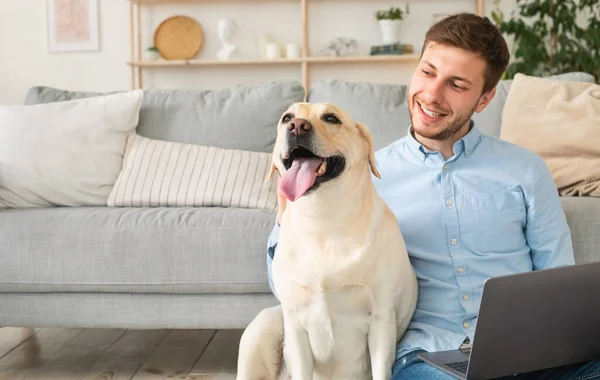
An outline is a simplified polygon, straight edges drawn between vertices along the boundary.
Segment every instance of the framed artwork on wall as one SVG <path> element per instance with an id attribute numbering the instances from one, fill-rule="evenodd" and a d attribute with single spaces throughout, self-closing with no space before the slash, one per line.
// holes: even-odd
<path id="1" fill-rule="evenodd" d="M 98 0 L 47 0 L 47 33 L 48 51 L 53 52 L 84 51 L 95 51 L 99 50 L 99 29 Z"/>

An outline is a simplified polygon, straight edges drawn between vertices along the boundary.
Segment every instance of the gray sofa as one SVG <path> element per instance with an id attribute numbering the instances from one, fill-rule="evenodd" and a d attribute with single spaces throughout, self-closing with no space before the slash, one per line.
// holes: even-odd
<path id="1" fill-rule="evenodd" d="M 0 210 L 0 325 L 13 326 L 58 327 L 63 326 L 124 328 L 244 328 L 261 308 L 277 304 L 268 287 L 266 265 L 266 241 L 274 222 L 274 212 L 260 209 L 187 207 L 157 208 L 58 207 L 48 208 Z M 268 152 L 274 144 L 276 123 L 288 104 L 304 100 L 303 86 L 295 82 L 278 82 L 257 86 L 241 86 L 224 90 L 146 90 L 137 131 L 143 136 L 165 140 Z M 365 122 L 371 129 L 376 148 L 380 148 L 405 135 L 409 121 L 406 105 L 406 85 L 351 83 L 338 80 L 314 82 L 306 98 L 310 102 L 329 101 L 345 108 L 358 120 Z M 579 263 L 600 260 L 600 198 L 562 198 L 562 203 L 572 230 L 576 259 Z M 503 105 L 512 81 L 499 83 L 497 96 L 486 110 L 473 118 L 484 133 L 499 137 Z M 45 103 L 98 95 L 90 92 L 75 92 L 46 87 L 32 87 L 27 94 L 25 104 Z M 593 81 L 589 75 L 575 73 L 559 77 L 563 79 Z"/>

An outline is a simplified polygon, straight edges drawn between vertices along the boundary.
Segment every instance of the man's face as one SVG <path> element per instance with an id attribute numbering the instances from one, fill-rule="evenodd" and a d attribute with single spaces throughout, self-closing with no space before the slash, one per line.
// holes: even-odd
<path id="1" fill-rule="evenodd" d="M 429 43 L 411 80 L 408 97 L 408 103 L 412 126 L 415 133 L 423 137 L 434 140 L 443 140 L 450 139 L 458 133 L 466 132 L 470 118 L 475 111 L 480 112 L 492 99 L 495 89 L 482 95 L 486 65 L 484 60 L 474 53 L 462 49 L 434 43 Z"/>

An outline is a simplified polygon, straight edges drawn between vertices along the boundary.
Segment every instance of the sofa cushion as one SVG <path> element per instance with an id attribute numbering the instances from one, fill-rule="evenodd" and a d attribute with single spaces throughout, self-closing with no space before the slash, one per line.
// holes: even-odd
<path id="1" fill-rule="evenodd" d="M 573 245 L 576 264 L 585 263 L 595 261 L 600 261 L 600 198 L 584 197 L 561 197 L 562 208 L 565 212 L 572 235 Z"/>
<path id="2" fill-rule="evenodd" d="M 535 152 L 543 158 L 548 166 L 560 195 L 577 196 L 591 196 L 600 197 L 600 85 L 592 83 L 560 81 L 517 74 L 513 83 L 504 108 L 501 138 Z"/>
<path id="3" fill-rule="evenodd" d="M 270 293 L 266 267 L 266 242 L 275 217 L 274 212 L 255 209 L 217 208 L 68 208 L 0 209 L 0 292 L 119 292 L 144 293 Z M 561 197 L 561 201 L 572 233 L 576 263 L 600 261 L 600 198 Z"/>
<path id="4" fill-rule="evenodd" d="M 259 85 L 236 86 L 231 88 L 211 90 L 187 90 L 153 89 L 144 90 L 144 95 L 137 132 L 144 137 L 162 140 L 244 150 L 268 152 L 272 151 L 276 136 L 276 126 L 282 114 L 292 103 L 302 101 L 305 93 L 301 84 L 295 81 L 283 81 Z M 45 103 L 94 96 L 101 93 L 91 92 L 71 91 L 43 86 L 29 88 L 25 98 L 25 104 Z"/>
<path id="5" fill-rule="evenodd" d="M 276 180 L 264 181 L 271 168 L 272 154 L 264 152 L 255 152 L 188 144 L 151 139 L 136 134 L 128 137 L 122 169 L 108 199 L 107 205 L 121 207 L 188 206 L 208 206 L 277 209 L 277 184 Z"/>
<path id="6" fill-rule="evenodd" d="M 143 95 L 141 90 L 48 104 L 0 106 L 0 207 L 91 206 L 106 206 L 107 199 L 120 172 L 127 137 L 133 133 L 137 124 Z"/>
<path id="7" fill-rule="evenodd" d="M 507 79 L 499 82 L 496 88 L 496 92 L 493 98 L 485 109 L 480 113 L 475 113 L 472 118 L 480 130 L 487 135 L 495 137 L 500 137 L 503 110 L 513 81 L 512 79 Z M 571 81 L 593 83 L 595 79 L 593 75 L 581 72 L 574 72 L 548 76 L 545 78 L 563 81 Z"/>
<path id="8" fill-rule="evenodd" d="M 266 267 L 266 242 L 275 219 L 275 212 L 257 209 L 216 208 L 82 208 L 65 207 L 61 208 L 0 209 L 0 292 L 120 292 L 145 293 L 270 293 Z"/>

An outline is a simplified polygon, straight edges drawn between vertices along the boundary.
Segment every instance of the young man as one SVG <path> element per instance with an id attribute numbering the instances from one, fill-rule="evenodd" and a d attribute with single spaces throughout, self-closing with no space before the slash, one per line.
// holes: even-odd
<path id="1" fill-rule="evenodd" d="M 396 215 L 419 281 L 419 298 L 416 311 L 408 330 L 397 347 L 396 361 L 392 373 L 393 379 L 432 380 L 454 378 L 416 358 L 416 352 L 455 349 L 468 344 L 473 338 L 484 281 L 489 277 L 574 264 L 571 236 L 553 179 L 542 158 L 522 148 L 482 134 L 470 119 L 474 112 L 480 112 L 488 105 L 495 93 L 495 88 L 508 63 L 509 53 L 504 38 L 490 20 L 471 14 L 459 14 L 445 19 L 432 27 L 426 35 L 422 56 L 410 84 L 408 99 L 411 122 L 407 136 L 378 151 L 375 159 L 383 179 L 373 178 L 378 192 Z M 563 380 L 585 375 L 585 379 L 600 378 L 600 361 L 588 364 L 524 375 L 537 379 L 550 375 Z M 270 281 L 271 262 L 275 254 L 279 226 L 277 222 L 269 238 L 267 261 Z M 278 220 L 285 207 L 285 200 L 281 198 Z"/>

